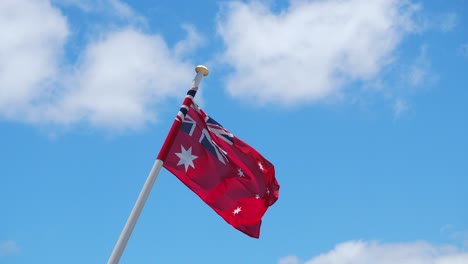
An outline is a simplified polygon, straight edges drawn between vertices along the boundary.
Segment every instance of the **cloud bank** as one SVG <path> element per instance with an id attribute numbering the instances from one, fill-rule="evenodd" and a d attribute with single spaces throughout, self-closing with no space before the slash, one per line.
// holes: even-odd
<path id="1" fill-rule="evenodd" d="M 343 1 L 337 0 L 327 1 L 292 1 L 286 10 L 276 13 L 266 5 L 260 2 L 241 3 L 235 2 L 226 4 L 218 21 L 218 32 L 224 41 L 225 49 L 223 56 L 224 62 L 230 65 L 234 70 L 227 80 L 227 88 L 231 95 L 239 97 L 248 97 L 264 103 L 278 103 L 286 105 L 316 101 L 340 93 L 344 86 L 355 81 L 365 81 L 375 78 L 387 64 L 392 62 L 396 48 L 403 38 L 414 29 L 412 15 L 419 8 L 408 1 L 390 0 L 378 0 L 374 1 L 358 0 Z"/>
<path id="2" fill-rule="evenodd" d="M 82 123 L 97 127 L 116 129 L 137 129 L 158 119 L 163 101 L 182 94 L 193 75 L 193 66 L 186 57 L 204 44 L 194 25 L 180 25 L 187 33 L 186 37 L 170 47 L 162 35 L 146 33 L 147 21 L 127 4 L 118 0 L 100 0 L 92 2 L 85 0 L 2 0 L 0 6 L 0 119 L 67 126 Z M 407 0 L 323 0 L 317 1 L 293 0 L 283 9 L 275 11 L 268 5 L 269 1 L 230 2 L 223 4 L 217 19 L 217 31 L 224 44 L 224 49 L 214 60 L 233 69 L 226 77 L 226 88 L 229 94 L 240 99 L 262 104 L 275 103 L 285 106 L 306 104 L 338 97 L 351 91 L 354 83 L 379 83 L 382 72 L 395 60 L 399 45 L 408 34 L 418 31 L 414 17 L 420 7 Z M 78 25 L 72 25 L 64 12 L 68 8 L 73 8 L 84 16 L 99 17 L 112 26 L 90 26 L 94 32 L 76 33 Z M 421 85 L 427 78 L 431 62 L 421 55 L 412 67 L 407 69 L 407 82 L 403 84 L 408 87 Z M 439 18 L 443 22 L 443 31 L 451 31 L 457 24 L 457 15 L 449 13 Z M 396 94 L 393 99 L 396 116 L 403 113 L 406 105 L 398 102 Z M 461 54 L 467 53 L 461 47 Z"/>
<path id="3" fill-rule="evenodd" d="M 176 43 L 174 48 L 168 47 L 163 37 L 159 35 L 146 33 L 130 23 L 127 27 L 116 28 L 97 33 L 93 38 L 81 47 L 77 61 L 67 63 L 66 50 L 67 41 L 73 33 L 67 19 L 57 7 L 47 0 L 5 0 L 0 2 L 0 85 L 0 118 L 35 123 L 44 123 L 66 125 L 81 123 L 88 123 L 94 126 L 115 129 L 135 129 L 157 118 L 157 106 L 168 97 L 180 95 L 180 91 L 186 89 L 194 75 L 193 66 L 183 58 L 187 53 L 187 48 L 196 48 L 200 43 L 196 30 L 186 25 L 187 39 Z M 129 6 L 117 0 L 100 1 L 94 11 L 98 13 L 102 5 L 108 5 L 117 11 L 116 15 L 129 21 L 141 20 Z M 77 6 L 85 12 L 92 12 L 92 6 L 83 1 L 71 0 L 62 4 Z"/>
<path id="4" fill-rule="evenodd" d="M 334 249 L 306 261 L 301 261 L 295 256 L 288 256 L 279 260 L 278 264 L 373 264 L 377 263 L 382 264 L 424 264 L 428 263 L 437 264 L 461 264 L 468 263 L 468 253 L 452 246 L 438 246 L 432 245 L 426 242 L 398 243 L 384 243 L 360 241 L 350 241 L 336 245 Z"/>

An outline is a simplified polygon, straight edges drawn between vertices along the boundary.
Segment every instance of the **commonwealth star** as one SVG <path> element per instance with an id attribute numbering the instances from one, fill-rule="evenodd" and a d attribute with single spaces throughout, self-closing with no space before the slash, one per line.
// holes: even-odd
<path id="1" fill-rule="evenodd" d="M 179 158 L 180 159 L 177 165 L 177 166 L 182 165 L 184 165 L 185 169 L 186 173 L 187 171 L 189 166 L 193 168 L 195 168 L 193 161 L 194 160 L 199 156 L 192 155 L 192 147 L 188 148 L 188 150 L 186 150 L 181 144 L 181 152 L 179 153 L 175 153 Z"/>

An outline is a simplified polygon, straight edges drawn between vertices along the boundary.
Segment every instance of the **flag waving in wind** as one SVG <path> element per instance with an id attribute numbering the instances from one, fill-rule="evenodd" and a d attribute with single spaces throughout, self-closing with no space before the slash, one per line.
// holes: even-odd
<path id="1" fill-rule="evenodd" d="M 237 229 L 252 237 L 259 238 L 261 219 L 270 205 L 275 204 L 279 194 L 279 185 L 275 178 L 274 166 L 254 149 L 244 142 L 236 137 L 213 119 L 208 116 L 194 103 L 193 99 L 197 92 L 199 84 L 203 76 L 207 76 L 209 72 L 205 66 L 199 64 L 195 69 L 197 74 L 193 80 L 192 87 L 188 92 L 166 138 L 155 162 L 122 231 L 107 264 L 118 264 L 130 236 L 158 175 L 163 166 L 173 174 L 194 192 L 226 221 Z"/>
<path id="2" fill-rule="evenodd" d="M 274 166 L 253 148 L 235 136 L 206 114 L 191 100 L 190 106 L 182 109 L 178 119 L 182 122 L 172 142 L 163 166 L 173 174 L 196 194 L 227 222 L 237 229 L 252 237 L 259 238 L 261 219 L 269 207 L 277 201 L 279 193 L 279 185 L 275 177 Z"/>

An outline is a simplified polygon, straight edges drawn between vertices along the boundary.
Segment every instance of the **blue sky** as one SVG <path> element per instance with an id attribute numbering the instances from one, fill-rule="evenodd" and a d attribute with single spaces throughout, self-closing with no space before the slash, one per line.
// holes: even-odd
<path id="1" fill-rule="evenodd" d="M 203 64 L 210 68 L 210 75 L 203 79 L 197 100 L 206 112 L 240 138 L 252 145 L 275 165 L 278 180 L 281 185 L 280 198 L 264 216 L 260 239 L 252 239 L 231 227 L 165 169 L 160 174 L 120 263 L 274 263 L 278 264 L 417 263 L 459 264 L 468 262 L 468 2 L 464 0 L 442 1 L 379 0 L 263 1 L 227 1 L 1 0 L 0 9 L 0 263 L 105 263 L 109 256 L 168 131 L 181 102 L 195 75 L 194 66 Z"/>

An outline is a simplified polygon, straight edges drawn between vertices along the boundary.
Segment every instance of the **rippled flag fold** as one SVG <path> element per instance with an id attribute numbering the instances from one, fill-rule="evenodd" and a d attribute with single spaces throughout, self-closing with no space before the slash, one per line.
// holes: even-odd
<path id="1" fill-rule="evenodd" d="M 246 143 L 235 136 L 206 114 L 193 102 L 190 107 L 186 107 L 183 115 L 179 116 L 181 124 L 171 144 L 163 166 L 173 174 L 197 195 L 227 222 L 235 228 L 250 236 L 255 238 L 259 237 L 262 218 L 268 208 L 277 201 L 279 193 L 279 185 L 276 179 L 274 166 L 258 152 Z"/>

